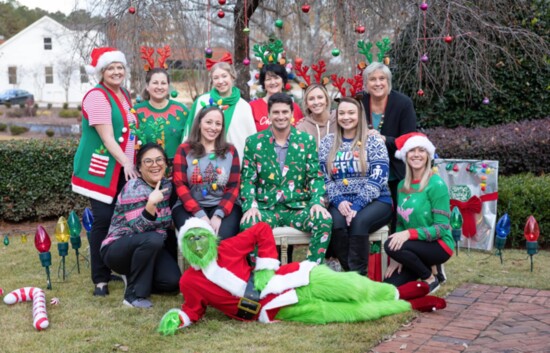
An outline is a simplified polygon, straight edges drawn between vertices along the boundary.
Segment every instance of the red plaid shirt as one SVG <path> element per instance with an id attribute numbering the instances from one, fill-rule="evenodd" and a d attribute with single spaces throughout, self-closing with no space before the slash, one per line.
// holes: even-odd
<path id="1" fill-rule="evenodd" d="M 178 148 L 174 157 L 173 166 L 174 166 L 173 179 L 177 194 L 183 204 L 184 209 L 188 212 L 195 214 L 203 209 L 198 201 L 191 196 L 189 181 L 193 170 L 192 165 L 190 168 L 187 161 L 188 155 L 191 149 L 189 143 L 183 143 Z M 237 199 L 239 193 L 240 177 L 240 162 L 238 154 L 233 145 L 231 144 L 228 152 L 233 156 L 232 160 L 229 178 L 224 190 L 223 195 L 216 209 L 223 211 L 224 215 L 228 216 L 231 212 L 234 204 Z"/>

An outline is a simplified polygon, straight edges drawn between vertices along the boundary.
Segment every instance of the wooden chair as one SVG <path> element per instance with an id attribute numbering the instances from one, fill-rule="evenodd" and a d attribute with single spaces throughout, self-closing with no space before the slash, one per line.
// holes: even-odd
<path id="1" fill-rule="evenodd" d="M 286 227 L 277 227 L 273 229 L 273 232 L 276 244 L 281 247 L 281 264 L 287 264 L 288 259 L 287 254 L 288 245 L 309 245 L 311 234 L 300 231 L 294 228 L 285 226 Z M 381 248 L 382 274 L 384 274 L 387 268 L 388 258 L 383 246 L 389 235 L 389 227 L 385 226 L 374 232 L 369 234 L 369 241 L 381 241 Z"/>

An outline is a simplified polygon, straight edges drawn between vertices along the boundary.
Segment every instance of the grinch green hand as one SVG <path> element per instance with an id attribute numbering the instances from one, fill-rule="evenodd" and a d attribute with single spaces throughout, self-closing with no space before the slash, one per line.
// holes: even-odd
<path id="1" fill-rule="evenodd" d="M 258 270 L 254 272 L 254 286 L 255 290 L 260 291 L 262 291 L 266 286 L 271 279 L 275 274 L 275 270 L 265 269 L 261 269 L 263 270 Z"/>
<path id="2" fill-rule="evenodd" d="M 159 325 L 158 332 L 165 336 L 170 335 L 174 335 L 177 330 L 181 324 L 180 315 L 181 310 L 177 309 L 171 309 L 163 316 L 161 320 Z"/>

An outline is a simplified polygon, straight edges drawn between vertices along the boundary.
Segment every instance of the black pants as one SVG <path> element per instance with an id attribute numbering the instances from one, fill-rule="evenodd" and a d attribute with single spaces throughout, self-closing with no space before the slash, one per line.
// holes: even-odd
<path id="1" fill-rule="evenodd" d="M 393 205 L 391 223 L 390 227 L 390 231 L 389 235 L 395 233 L 396 228 L 397 216 L 397 197 L 398 193 L 397 188 L 400 181 L 401 180 L 392 180 L 388 182 L 388 186 L 390 190 Z"/>
<path id="2" fill-rule="evenodd" d="M 388 239 L 384 245 L 386 253 L 393 259 L 402 264 L 402 269 L 400 275 L 396 270 L 390 278 L 385 279 L 385 281 L 394 285 L 399 286 L 411 281 L 415 281 L 419 279 L 426 280 L 432 275 L 431 266 L 444 263 L 451 257 L 441 246 L 438 242 L 429 242 L 417 240 L 409 240 L 403 243 L 401 249 L 394 251 L 389 249 L 389 245 L 390 239 Z"/>
<path id="3" fill-rule="evenodd" d="M 345 217 L 340 213 L 336 207 L 330 205 L 329 210 L 333 220 L 333 235 L 329 246 L 336 255 L 340 262 L 344 270 L 356 271 L 364 275 L 367 269 L 370 246 L 368 235 L 373 232 L 388 224 L 392 215 L 392 207 L 390 204 L 378 201 L 373 201 L 368 205 L 356 214 L 349 226 L 347 226 Z"/>
<path id="4" fill-rule="evenodd" d="M 230 214 L 225 216 L 222 220 L 219 230 L 218 239 L 223 240 L 235 236 L 240 232 L 240 222 L 242 215 L 242 210 L 239 205 L 235 204 Z M 176 231 L 181 228 L 189 218 L 194 217 L 193 215 L 185 210 L 181 204 L 172 210 L 172 216 L 176 227 Z M 210 219 L 213 215 L 217 206 L 202 208 Z"/>
<path id="5" fill-rule="evenodd" d="M 111 204 L 108 204 L 97 200 L 91 199 L 90 200 L 93 217 L 93 222 L 89 237 L 91 272 L 92 281 L 95 284 L 103 282 L 109 282 L 111 273 L 111 270 L 104 263 L 100 254 L 101 243 L 106 238 L 114 211 L 117 198 L 119 194 L 126 182 L 123 171 L 121 171 L 117 187 L 117 192 Z"/>
<path id="6" fill-rule="evenodd" d="M 177 292 L 181 275 L 177 262 L 164 247 L 164 236 L 156 232 L 147 232 L 121 237 L 102 249 L 101 254 L 105 264 L 118 273 L 122 274 L 127 276 L 127 287 L 125 295 L 125 299 L 132 301 L 138 298 L 148 298 L 152 292 L 159 293 L 170 293 Z"/>

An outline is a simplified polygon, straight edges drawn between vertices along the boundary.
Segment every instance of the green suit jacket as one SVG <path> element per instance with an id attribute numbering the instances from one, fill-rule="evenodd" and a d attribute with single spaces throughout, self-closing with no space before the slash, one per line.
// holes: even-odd
<path id="1" fill-rule="evenodd" d="M 243 212 L 254 206 L 260 209 L 269 209 L 279 202 L 280 198 L 284 196 L 284 200 L 282 204 L 291 209 L 302 209 L 310 207 L 316 204 L 324 205 L 323 197 L 325 193 L 325 186 L 322 173 L 320 172 L 318 159 L 317 146 L 315 139 L 307 133 L 298 131 L 293 127 L 291 127 L 288 150 L 283 170 L 281 170 L 275 149 L 275 141 L 271 129 L 264 130 L 247 138 L 245 147 L 241 179 L 241 197 L 243 201 Z"/>

